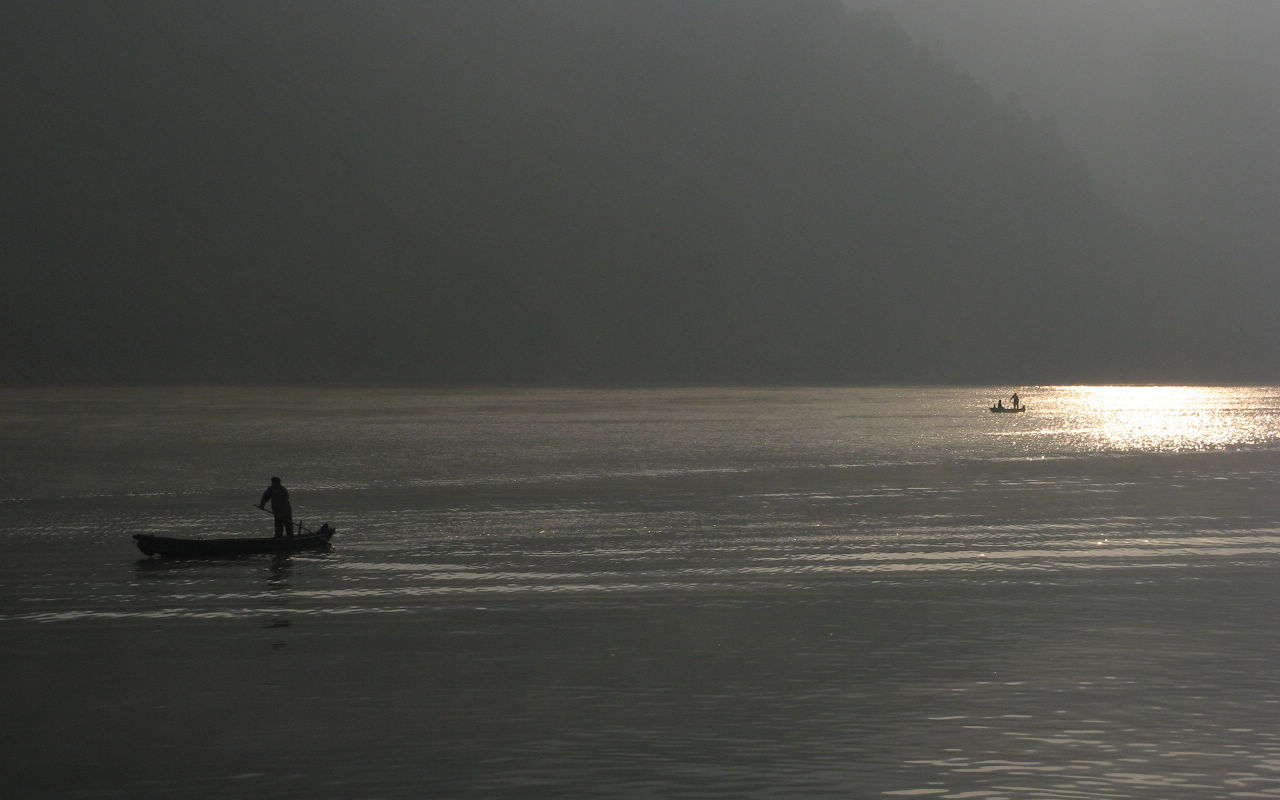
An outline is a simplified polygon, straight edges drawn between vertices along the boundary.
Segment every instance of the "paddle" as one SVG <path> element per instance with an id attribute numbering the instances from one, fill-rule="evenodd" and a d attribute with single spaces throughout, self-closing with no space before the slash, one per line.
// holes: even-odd
<path id="1" fill-rule="evenodd" d="M 295 522 L 298 529 L 298 534 L 302 536 L 305 531 L 305 535 L 316 536 L 315 532 L 308 529 L 300 522 Z M 255 505 L 254 507 L 266 513 L 270 514 L 274 517 L 274 513 L 261 506 Z"/>

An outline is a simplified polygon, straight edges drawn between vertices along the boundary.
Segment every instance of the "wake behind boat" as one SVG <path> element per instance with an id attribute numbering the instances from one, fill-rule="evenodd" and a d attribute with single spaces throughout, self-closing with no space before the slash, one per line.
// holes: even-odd
<path id="1" fill-rule="evenodd" d="M 220 538 L 194 539 L 158 536 L 147 534 L 133 534 L 140 551 L 149 556 L 174 557 L 225 557 L 256 554 L 283 554 L 306 551 L 331 552 L 333 548 L 330 540 L 336 531 L 325 523 L 316 531 L 304 530 L 295 536 L 255 538 Z"/>

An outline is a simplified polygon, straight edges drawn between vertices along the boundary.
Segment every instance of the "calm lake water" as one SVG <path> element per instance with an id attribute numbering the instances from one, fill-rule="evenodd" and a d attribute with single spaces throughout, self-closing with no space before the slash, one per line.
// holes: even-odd
<path id="1" fill-rule="evenodd" d="M 0 391 L 0 779 L 11 797 L 325 797 L 980 798 L 1280 798 L 1280 388 L 1026 387 L 1027 414 L 989 414 L 1003 388 L 456 392 L 190 389 Z M 334 554 L 199 561 L 143 559 L 130 534 L 268 535 L 271 520 L 253 506 L 273 473 L 283 476 L 303 524 L 336 526 Z"/>

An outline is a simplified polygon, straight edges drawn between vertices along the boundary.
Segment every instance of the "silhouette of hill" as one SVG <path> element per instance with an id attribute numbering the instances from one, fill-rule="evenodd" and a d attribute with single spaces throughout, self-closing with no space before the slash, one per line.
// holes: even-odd
<path id="1" fill-rule="evenodd" d="M 1148 379 L 1194 367 L 1161 341 L 1176 318 L 1176 286 L 1155 297 L 1148 248 L 1054 130 L 917 45 L 891 20 L 822 0 L 601 0 L 508 2 L 9 4 L 0 14 L 8 129 L 4 149 L 6 228 L 2 353 L 9 383 L 56 381 L 177 381 L 575 384 L 962 382 Z"/>

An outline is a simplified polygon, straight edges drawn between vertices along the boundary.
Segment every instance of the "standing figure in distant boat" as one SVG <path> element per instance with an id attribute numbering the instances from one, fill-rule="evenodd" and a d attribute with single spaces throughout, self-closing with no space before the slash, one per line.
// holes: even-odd
<path id="1" fill-rule="evenodd" d="M 293 537 L 292 511 L 288 491 L 283 485 L 279 477 L 272 477 L 270 485 L 263 494 L 258 507 L 264 510 L 266 503 L 270 500 L 275 526 L 275 538 L 281 538 L 282 536 Z"/>
<path id="2" fill-rule="evenodd" d="M 1020 403 L 1019 395 L 1015 392 L 1012 396 L 1012 405 L 1015 409 L 1019 407 Z"/>

